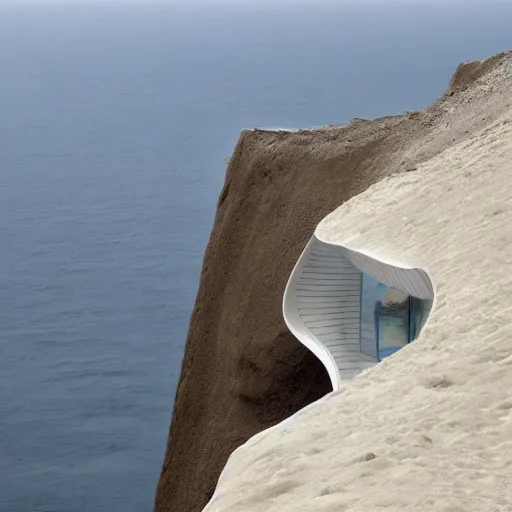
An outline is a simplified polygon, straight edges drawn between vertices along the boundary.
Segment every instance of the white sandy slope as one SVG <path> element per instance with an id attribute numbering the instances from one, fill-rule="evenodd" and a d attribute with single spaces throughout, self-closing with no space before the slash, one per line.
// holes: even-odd
<path id="1" fill-rule="evenodd" d="M 418 166 L 417 170 L 385 179 L 343 205 L 320 224 L 315 234 L 325 241 L 339 243 L 399 265 L 425 268 L 434 283 L 436 296 L 431 316 L 419 339 L 372 369 L 357 377 L 338 393 L 331 394 L 277 426 L 256 436 L 233 453 L 222 475 L 216 492 L 206 512 L 343 512 L 396 511 L 483 512 L 512 511 L 512 109 L 504 109 L 501 118 L 466 140 Z"/>

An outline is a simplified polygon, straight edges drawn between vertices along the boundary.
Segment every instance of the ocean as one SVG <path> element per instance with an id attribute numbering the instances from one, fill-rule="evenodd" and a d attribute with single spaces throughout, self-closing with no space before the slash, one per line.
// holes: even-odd
<path id="1" fill-rule="evenodd" d="M 186 1 L 0 0 L 0 512 L 150 512 L 163 457 L 191 309 L 198 285 L 201 264 L 225 171 L 224 157 L 230 156 L 242 128 L 296 128 L 346 123 L 352 117 L 372 118 L 422 108 L 443 93 L 458 62 L 482 58 L 511 47 L 511 2 L 343 0 L 329 2 L 292 0 Z"/>

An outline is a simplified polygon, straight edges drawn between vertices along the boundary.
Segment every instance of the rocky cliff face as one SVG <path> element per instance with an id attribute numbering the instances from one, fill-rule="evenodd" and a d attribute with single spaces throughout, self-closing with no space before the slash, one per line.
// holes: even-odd
<path id="1" fill-rule="evenodd" d="M 430 316 L 418 339 L 329 395 L 276 426 L 258 434 L 233 453 L 221 475 L 215 495 L 203 512 L 365 512 L 369 511 L 436 512 L 492 512 L 512 510 L 510 480 L 512 465 L 512 323 L 511 313 L 512 264 L 512 54 L 495 60 L 486 73 L 478 73 L 466 88 L 456 88 L 450 100 L 436 104 L 444 110 L 433 122 L 440 128 L 450 126 L 450 136 L 465 125 L 466 141 L 455 138 L 446 148 L 415 164 L 413 172 L 399 172 L 382 180 L 339 207 L 319 224 L 314 235 L 321 241 L 426 270 L 434 285 L 435 297 Z M 437 130 L 410 141 L 409 148 L 432 152 L 431 142 L 442 130 Z M 419 114 L 420 123 L 429 111 Z"/>
<path id="2" fill-rule="evenodd" d="M 497 81 L 486 82 L 486 76 L 499 74 L 510 61 L 510 54 L 503 54 L 483 63 L 462 65 L 457 71 L 446 95 L 425 110 L 372 121 L 356 120 L 345 126 L 298 132 L 246 131 L 242 133 L 228 168 L 225 184 L 220 196 L 215 223 L 205 255 L 199 291 L 191 320 L 180 382 L 177 390 L 169 440 L 155 502 L 155 512 L 196 512 L 201 510 L 211 497 L 221 471 L 231 453 L 253 435 L 278 423 L 330 391 L 329 379 L 323 367 L 286 329 L 281 315 L 281 302 L 286 282 L 301 251 L 320 220 L 337 207 L 386 176 L 416 169 L 419 164 L 469 136 L 498 117 L 509 97 L 510 90 L 493 85 Z"/>

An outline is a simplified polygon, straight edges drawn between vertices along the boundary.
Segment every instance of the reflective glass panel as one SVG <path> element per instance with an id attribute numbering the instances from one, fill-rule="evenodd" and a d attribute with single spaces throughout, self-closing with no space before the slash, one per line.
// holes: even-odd
<path id="1" fill-rule="evenodd" d="M 409 312 L 409 297 L 405 292 L 390 287 L 382 294 L 380 302 L 375 306 L 375 315 L 377 330 L 378 358 L 382 359 L 392 354 L 407 344 L 409 340 L 408 326 Z"/>
<path id="2" fill-rule="evenodd" d="M 374 357 L 380 360 L 392 354 L 410 342 L 417 338 L 427 319 L 432 306 L 433 300 L 425 300 L 410 296 L 404 292 L 380 282 L 367 274 L 363 274 L 362 279 L 361 310 L 361 352 L 369 356 Z"/>
<path id="3" fill-rule="evenodd" d="M 376 305 L 380 300 L 383 293 L 387 290 L 387 286 L 368 275 L 363 274 L 362 280 L 361 309 L 361 352 L 372 357 L 377 358 L 377 334 L 375 318 L 375 309 Z"/>

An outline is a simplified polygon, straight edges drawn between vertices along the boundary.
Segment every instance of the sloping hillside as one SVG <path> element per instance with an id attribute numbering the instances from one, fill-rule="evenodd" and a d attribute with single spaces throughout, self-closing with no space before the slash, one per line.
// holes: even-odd
<path id="1" fill-rule="evenodd" d="M 398 172 L 374 185 L 333 212 L 319 226 L 315 234 L 323 241 L 339 243 L 392 263 L 426 269 L 434 283 L 436 296 L 432 313 L 418 340 L 353 380 L 340 392 L 331 394 L 284 423 L 253 438 L 235 452 L 228 463 L 208 512 L 365 511 L 495 512 L 512 510 L 512 299 L 512 110 L 512 61 L 509 55 L 495 59 L 493 65 L 463 91 L 455 90 L 459 105 L 445 104 L 444 122 L 437 118 L 438 126 L 448 128 L 438 136 L 453 137 L 467 115 L 465 140 L 454 140 L 442 151 L 416 162 L 411 172 Z M 433 134 L 411 141 L 409 152 L 427 148 Z"/>
<path id="2" fill-rule="evenodd" d="M 458 483 L 471 467 L 481 472 L 476 447 L 484 429 L 498 444 L 481 446 L 493 471 L 500 464 L 490 446 L 512 453 L 503 436 L 509 426 L 502 380 L 499 395 L 492 395 L 491 375 L 499 370 L 506 380 L 506 365 L 500 365 L 506 350 L 507 284 L 510 304 L 510 264 L 505 247 L 512 237 L 504 219 L 510 219 L 510 204 L 506 196 L 510 183 L 508 115 L 512 98 L 511 54 L 503 54 L 485 62 L 460 66 L 445 96 L 423 111 L 371 121 L 355 120 L 348 125 L 294 133 L 258 131 L 243 131 L 230 163 L 202 270 L 201 282 L 191 322 L 164 464 L 156 498 L 155 511 L 200 511 L 212 495 L 218 476 L 232 451 L 258 432 L 271 427 L 326 394 L 331 389 L 325 369 L 287 332 L 280 309 L 285 283 L 301 251 L 320 220 L 344 202 L 334 223 L 327 222 L 318 233 L 327 237 L 340 237 L 346 244 L 383 252 L 386 257 L 416 262 L 431 272 L 439 294 L 429 325 L 420 341 L 354 381 L 342 394 L 331 395 L 285 424 L 254 438 L 233 455 L 222 478 L 217 495 L 209 510 L 249 511 L 266 510 L 377 510 L 379 505 L 397 511 L 397 493 L 407 490 L 403 510 L 417 510 L 421 500 L 443 492 L 453 473 L 445 462 L 460 457 Z M 481 492 L 500 485 L 505 469 L 481 475 Z M 474 386 L 465 369 L 454 376 L 443 374 L 469 361 L 480 379 Z M 458 432 L 461 419 L 446 412 L 454 409 L 459 395 L 463 411 L 471 411 Z M 437 433 L 455 444 L 440 441 L 429 426 L 442 411 L 446 413 Z M 479 410 L 484 386 L 496 409 Z M 461 321 L 472 314 L 482 327 L 467 330 Z M 482 260 L 471 258 L 472 268 L 458 261 L 476 249 Z M 470 425 L 478 429 L 480 435 L 470 444 Z M 498 225 L 504 239 L 496 251 Z M 476 284 L 477 275 L 483 280 L 475 290 L 464 283 Z M 473 503 L 469 493 L 462 511 Z M 451 300 L 457 284 L 463 291 Z M 462 486 L 454 495 L 461 504 Z M 443 459 L 433 455 L 439 450 L 447 456 Z M 488 216 L 482 205 L 496 213 Z"/>

